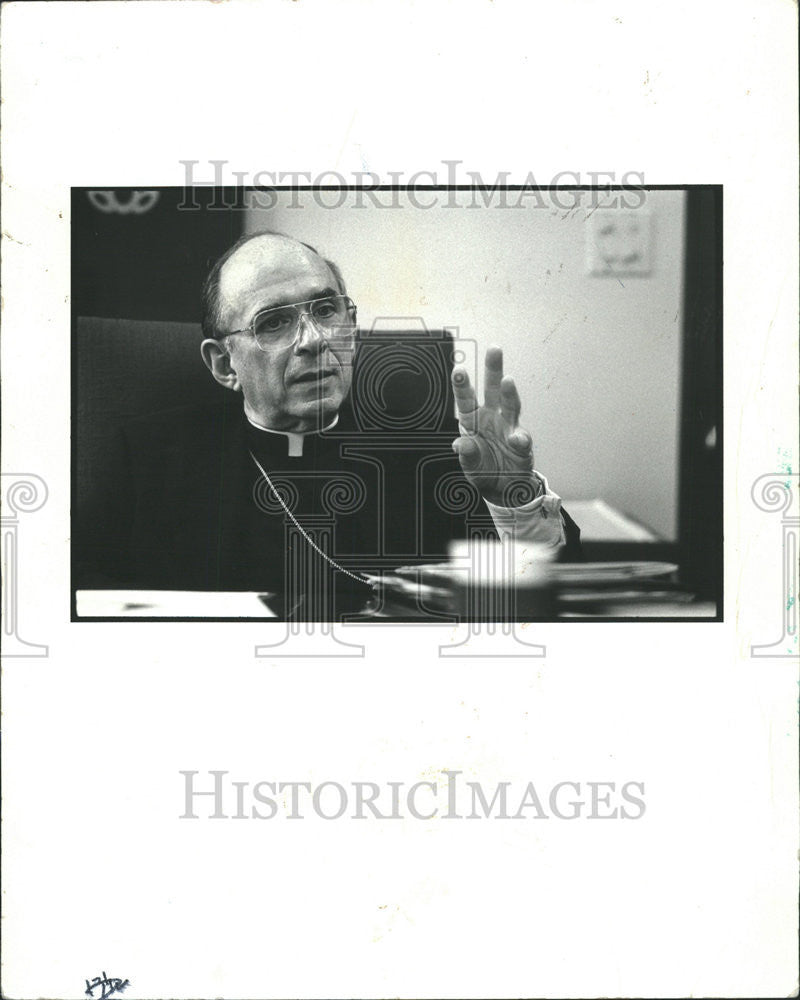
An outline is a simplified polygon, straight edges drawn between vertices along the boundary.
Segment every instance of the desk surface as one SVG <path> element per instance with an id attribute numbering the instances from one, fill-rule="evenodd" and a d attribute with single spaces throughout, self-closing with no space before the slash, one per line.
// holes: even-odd
<path id="1" fill-rule="evenodd" d="M 248 593 L 121 591 L 77 591 L 76 614 L 81 618 L 95 618 L 246 619 L 267 619 L 276 617 L 258 594 Z M 687 595 L 679 600 L 660 595 L 653 595 L 653 599 L 645 601 L 609 601 L 594 611 L 589 604 L 574 608 L 563 602 L 558 606 L 557 621 L 621 618 L 633 620 L 643 618 L 715 618 L 717 605 L 708 601 L 694 601 Z M 376 616 L 372 620 L 390 623 L 393 619 L 431 621 L 427 616 L 410 614 L 408 606 L 387 609 L 388 613 Z"/>

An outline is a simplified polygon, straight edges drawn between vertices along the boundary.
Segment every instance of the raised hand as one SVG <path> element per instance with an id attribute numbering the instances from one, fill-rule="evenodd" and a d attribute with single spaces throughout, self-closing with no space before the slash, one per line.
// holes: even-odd
<path id="1" fill-rule="evenodd" d="M 460 436 L 453 443 L 453 449 L 458 456 L 462 470 L 468 479 L 480 492 L 485 499 L 502 506 L 518 506 L 535 498 L 539 490 L 539 482 L 533 471 L 532 439 L 529 433 L 518 425 L 521 404 L 513 378 L 503 376 L 503 356 L 501 348 L 493 346 L 487 350 L 485 359 L 484 404 L 480 407 L 465 368 L 457 367 L 452 372 L 452 383 L 458 412 Z"/>

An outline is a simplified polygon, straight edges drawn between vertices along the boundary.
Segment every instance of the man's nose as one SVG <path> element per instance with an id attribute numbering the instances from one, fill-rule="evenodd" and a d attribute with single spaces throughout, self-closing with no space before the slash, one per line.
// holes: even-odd
<path id="1" fill-rule="evenodd" d="M 308 353 L 317 354 L 327 348 L 327 341 L 324 335 L 309 314 L 303 312 L 299 317 L 297 337 L 294 349 L 296 353 Z"/>

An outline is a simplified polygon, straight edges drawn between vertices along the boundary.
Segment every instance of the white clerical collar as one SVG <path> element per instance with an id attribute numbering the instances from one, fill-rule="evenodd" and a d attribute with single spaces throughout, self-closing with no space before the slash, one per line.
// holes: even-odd
<path id="1" fill-rule="evenodd" d="M 315 434 L 330 430 L 338 423 L 338 413 L 328 425 L 320 430 L 305 432 L 295 432 L 272 429 L 260 424 L 256 422 L 245 412 L 248 422 L 255 428 L 260 431 L 272 434 L 281 435 L 288 439 L 288 457 L 302 457 L 304 441 L 305 437 L 311 434 Z"/>

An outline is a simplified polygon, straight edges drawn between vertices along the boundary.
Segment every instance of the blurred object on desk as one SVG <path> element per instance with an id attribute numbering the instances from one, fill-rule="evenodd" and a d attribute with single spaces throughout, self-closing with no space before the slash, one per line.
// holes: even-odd
<path id="1" fill-rule="evenodd" d="M 678 571 L 678 566 L 673 563 L 654 561 L 613 561 L 605 562 L 557 563 L 550 569 L 552 584 L 560 589 L 575 587 L 608 587 L 633 586 L 646 587 L 654 581 L 663 588 L 663 577 L 674 576 Z"/>
<path id="2" fill-rule="evenodd" d="M 647 618 L 715 618 L 716 606 L 713 602 L 697 601 L 695 594 L 687 591 L 681 584 L 678 564 L 650 560 L 594 563 L 556 564 L 551 568 L 556 595 L 557 618 L 561 619 L 614 618 L 634 619 Z"/>
<path id="3" fill-rule="evenodd" d="M 375 591 L 375 598 L 361 615 L 353 616 L 350 620 L 354 621 L 378 619 L 413 619 L 450 621 L 452 617 L 452 592 L 449 586 L 421 582 L 417 579 L 407 579 L 400 575 L 390 574 L 375 575 L 366 573 Z"/>
<path id="4" fill-rule="evenodd" d="M 554 594 L 549 570 L 557 552 L 550 546 L 531 543 L 512 542 L 506 535 L 499 540 L 476 539 L 452 542 L 449 547 L 450 563 L 468 570 L 453 578 L 453 607 L 461 620 L 477 622 L 508 621 L 551 621 L 555 615 Z"/>
<path id="5" fill-rule="evenodd" d="M 558 620 L 579 619 L 649 619 L 653 618 L 666 619 L 679 618 L 716 619 L 716 606 L 714 602 L 696 599 L 695 595 L 677 592 L 653 593 L 641 596 L 629 595 L 618 595 L 617 599 L 612 600 L 608 594 L 604 600 L 600 595 L 594 595 L 592 600 L 579 604 L 564 603 L 563 596 L 559 601 Z"/>
<path id="6" fill-rule="evenodd" d="M 477 622 L 510 621 L 537 621 L 554 620 L 555 610 L 549 568 L 556 554 L 551 547 L 528 543 L 514 543 L 505 538 L 499 541 L 480 539 L 450 543 L 450 562 L 399 567 L 395 572 L 404 582 L 401 587 L 410 595 L 420 594 L 420 602 L 434 598 L 436 613 L 446 612 L 450 618 L 455 613 L 461 621 Z"/>
<path id="7" fill-rule="evenodd" d="M 438 610 L 448 608 L 463 621 L 549 621 L 571 618 L 715 618 L 716 606 L 713 602 L 698 601 L 680 585 L 678 564 L 656 560 L 567 563 L 552 562 L 552 550 L 538 551 L 538 546 L 482 543 L 460 543 L 452 549 L 456 557 L 448 563 L 400 567 L 396 574 L 406 581 L 400 588 L 410 600 L 417 596 L 422 604 L 434 594 Z M 516 563 L 518 572 L 508 569 Z"/>

